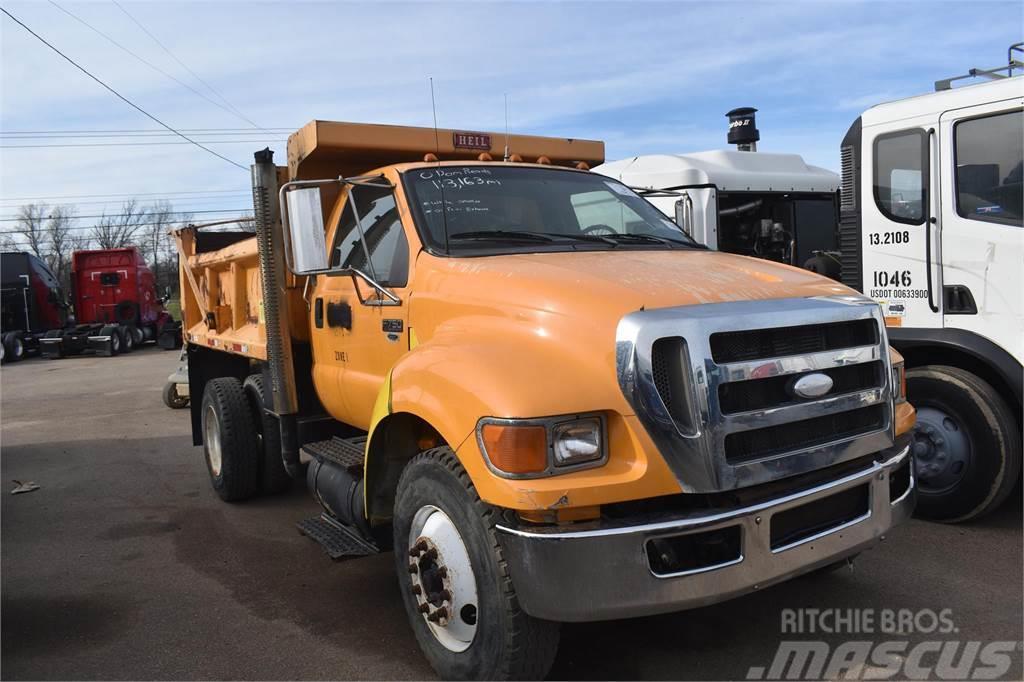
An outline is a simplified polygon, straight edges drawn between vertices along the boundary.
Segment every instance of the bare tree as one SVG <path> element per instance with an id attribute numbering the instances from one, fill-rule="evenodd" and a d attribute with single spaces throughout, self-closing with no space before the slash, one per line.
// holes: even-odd
<path id="1" fill-rule="evenodd" d="M 30 251 L 39 258 L 44 258 L 47 250 L 47 236 L 45 228 L 45 223 L 48 207 L 44 204 L 29 204 L 21 206 L 17 215 L 14 231 L 26 241 Z"/>
<path id="2" fill-rule="evenodd" d="M 140 208 L 135 200 L 131 199 L 123 203 L 118 214 L 107 215 L 105 211 L 92 230 L 92 238 L 100 249 L 113 249 L 132 245 L 137 235 L 144 225 L 148 216 L 148 210 Z"/>
<path id="3" fill-rule="evenodd" d="M 19 244 L 12 234 L 8 233 L 0 233 L 0 251 L 16 251 L 20 250 Z"/>
<path id="4" fill-rule="evenodd" d="M 80 240 L 73 234 L 72 229 L 75 220 L 74 208 L 56 206 L 49 214 L 45 227 L 46 236 L 48 241 L 48 248 L 46 261 L 62 286 L 67 287 L 70 273 L 70 264 L 71 254 L 79 245 Z"/>

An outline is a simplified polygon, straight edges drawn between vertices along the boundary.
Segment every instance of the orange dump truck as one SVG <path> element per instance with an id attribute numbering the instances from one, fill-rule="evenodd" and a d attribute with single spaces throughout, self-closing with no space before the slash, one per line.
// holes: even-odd
<path id="1" fill-rule="evenodd" d="M 178 231 L 194 444 L 203 446 L 213 487 L 227 501 L 280 491 L 302 476 L 323 512 L 298 526 L 335 558 L 393 550 L 402 597 L 418 642 L 443 678 L 542 678 L 558 647 L 558 622 L 609 619 L 691 608 L 742 595 L 797 575 L 843 562 L 872 545 L 911 512 L 915 500 L 908 438 L 915 412 L 904 398 L 902 358 L 890 350 L 879 305 L 834 281 L 794 267 L 706 250 L 621 182 L 586 170 L 604 159 L 601 142 L 314 121 L 290 137 L 286 168 L 259 151 L 252 169 L 256 233 Z"/>

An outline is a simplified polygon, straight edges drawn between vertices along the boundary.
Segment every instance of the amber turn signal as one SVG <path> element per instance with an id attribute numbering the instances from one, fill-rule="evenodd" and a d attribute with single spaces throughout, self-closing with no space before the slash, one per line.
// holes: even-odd
<path id="1" fill-rule="evenodd" d="M 545 426 L 535 425 L 514 425 L 489 423 L 481 428 L 481 437 L 486 455 L 493 467 L 510 474 L 542 473 L 547 467 L 547 438 Z"/>

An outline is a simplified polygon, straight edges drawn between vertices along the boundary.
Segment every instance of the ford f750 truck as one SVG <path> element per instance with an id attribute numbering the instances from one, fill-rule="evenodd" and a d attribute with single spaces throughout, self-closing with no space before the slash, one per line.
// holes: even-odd
<path id="1" fill-rule="evenodd" d="M 313 121 L 289 138 L 287 167 L 275 166 L 270 151 L 258 152 L 252 172 L 256 235 L 188 229 L 178 231 L 194 444 L 202 445 L 213 488 L 228 502 L 283 489 L 302 475 L 323 512 L 298 526 L 336 559 L 392 549 L 402 596 L 416 638 L 433 667 L 445 678 L 541 678 L 555 657 L 560 622 L 620 618 L 689 608 L 739 596 L 794 576 L 842 562 L 874 544 L 913 511 L 914 487 L 909 440 L 915 410 L 904 400 L 902 359 L 890 350 L 879 305 L 839 283 L 798 268 L 704 249 L 624 184 L 586 170 L 604 159 L 602 142 Z"/>

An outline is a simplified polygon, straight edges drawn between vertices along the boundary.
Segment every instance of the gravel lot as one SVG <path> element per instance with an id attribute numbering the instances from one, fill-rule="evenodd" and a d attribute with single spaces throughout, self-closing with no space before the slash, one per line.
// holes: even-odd
<path id="1" fill-rule="evenodd" d="M 335 564 L 294 528 L 294 523 L 316 513 L 316 506 L 300 486 L 284 497 L 231 505 L 220 502 L 209 486 L 200 448 L 190 447 L 188 411 L 164 408 L 159 392 L 178 355 L 152 348 L 117 358 L 78 357 L 59 361 L 29 360 L 0 370 L 2 502 L 2 678 L 9 679 L 421 679 L 433 677 L 407 626 L 388 555 Z M 956 641 L 1022 640 L 1022 540 L 1020 492 L 998 513 L 974 525 L 946 526 L 916 521 L 895 530 L 881 546 L 863 555 L 852 571 L 803 578 L 733 602 L 683 613 L 625 621 L 566 626 L 553 679 L 745 679 L 750 666 L 769 666 L 782 639 Z M 784 608 L 950 609 L 957 633 L 859 636 L 785 635 L 779 631 Z M 37 482 L 40 491 L 11 496 L 12 479 Z M 1005 679 L 1024 678 L 1019 645 Z"/>

